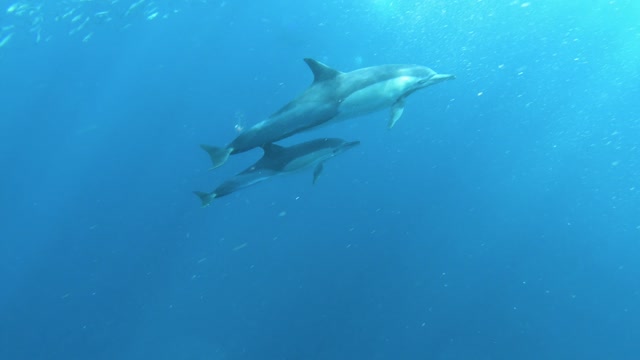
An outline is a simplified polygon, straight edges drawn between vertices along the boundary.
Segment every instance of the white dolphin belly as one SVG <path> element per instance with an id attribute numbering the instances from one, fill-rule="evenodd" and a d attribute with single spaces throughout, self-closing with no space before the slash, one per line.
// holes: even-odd
<path id="1" fill-rule="evenodd" d="M 408 76 L 402 76 L 376 83 L 354 92 L 341 101 L 339 108 L 339 114 L 336 120 L 340 120 L 370 113 L 376 111 L 391 107 L 405 92 L 407 88 L 407 83 L 412 82 L 412 77 Z"/>
<path id="2" fill-rule="evenodd" d="M 290 162 L 284 167 L 283 172 L 293 172 L 304 169 L 311 166 L 323 161 L 335 155 L 332 149 L 325 149 L 320 151 L 319 151 L 302 156 L 295 159 Z"/>

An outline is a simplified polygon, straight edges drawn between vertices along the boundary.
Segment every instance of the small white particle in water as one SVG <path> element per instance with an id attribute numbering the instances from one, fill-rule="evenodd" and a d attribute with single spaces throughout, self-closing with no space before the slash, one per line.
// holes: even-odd
<path id="1" fill-rule="evenodd" d="M 281 211 L 278 215 L 279 217 L 283 217 L 286 216 L 287 212 L 286 214 L 286 211 Z"/>
<path id="2" fill-rule="evenodd" d="M 82 42 L 86 43 L 87 42 L 90 40 L 93 34 L 93 32 L 92 32 L 88 34 L 84 37 L 83 36 Z"/>
<path id="3" fill-rule="evenodd" d="M 237 251 L 241 249 L 242 249 L 247 246 L 247 242 L 243 243 L 237 246 L 232 249 L 233 251 Z"/>
<path id="4" fill-rule="evenodd" d="M 483 94 L 482 90 L 481 92 L 478 92 L 477 96 L 482 96 Z"/>
<path id="5" fill-rule="evenodd" d="M 617 161 L 613 161 L 611 165 L 614 166 L 615 166 L 619 165 L 620 161 L 616 160 Z"/>
<path id="6" fill-rule="evenodd" d="M 530 6 L 531 4 L 528 2 L 524 2 L 526 3 L 522 3 L 521 6 L 522 8 L 526 8 Z"/>
<path id="7" fill-rule="evenodd" d="M 0 41 L 0 47 L 2 47 L 8 43 L 9 41 L 13 37 L 13 33 L 10 33 L 10 34 L 6 36 L 1 40 Z"/>

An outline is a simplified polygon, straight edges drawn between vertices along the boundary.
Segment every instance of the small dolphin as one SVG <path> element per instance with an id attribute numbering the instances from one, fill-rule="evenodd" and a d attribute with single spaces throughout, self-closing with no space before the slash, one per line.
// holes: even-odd
<path id="1" fill-rule="evenodd" d="M 455 75 L 439 74 L 427 67 L 415 65 L 385 65 L 363 68 L 347 73 L 341 72 L 310 58 L 305 60 L 313 73 L 314 81 L 303 93 L 266 119 L 243 132 L 224 148 L 200 145 L 208 153 L 215 168 L 224 164 L 230 155 L 244 152 L 260 146 L 280 140 L 301 132 L 335 121 L 343 120 L 391 107 L 391 115 L 388 125 L 391 129 L 403 113 L 406 98 L 415 91 L 447 80 L 454 79 Z"/>
<path id="2" fill-rule="evenodd" d="M 295 172 L 316 165 L 313 175 L 314 185 L 323 170 L 323 165 L 325 161 L 354 147 L 360 143 L 359 141 L 348 142 L 344 140 L 335 138 L 324 138 L 309 141 L 288 147 L 281 146 L 269 143 L 262 146 L 264 153 L 263 157 L 252 165 L 223 183 L 210 193 L 195 191 L 193 192 L 201 199 L 203 207 L 208 206 L 214 199 L 227 195 L 275 176 Z"/>

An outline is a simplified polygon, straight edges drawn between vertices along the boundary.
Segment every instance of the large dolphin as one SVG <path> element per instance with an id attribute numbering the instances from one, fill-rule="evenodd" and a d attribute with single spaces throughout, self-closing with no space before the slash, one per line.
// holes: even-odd
<path id="1" fill-rule="evenodd" d="M 322 170 L 325 161 L 350 149 L 359 144 L 359 141 L 348 142 L 338 138 L 323 138 L 309 141 L 288 147 L 285 147 L 270 143 L 263 145 L 264 153 L 263 157 L 252 165 L 223 183 L 210 193 L 193 191 L 202 200 L 202 206 L 208 206 L 213 200 L 281 174 L 285 174 L 305 169 L 316 165 L 313 175 L 313 183 L 315 183 Z"/>
<path id="2" fill-rule="evenodd" d="M 244 152 L 288 137 L 330 122 L 346 119 L 391 107 L 391 115 L 388 125 L 391 129 L 403 113 L 406 98 L 415 91 L 447 80 L 454 79 L 454 75 L 439 74 L 427 67 L 415 65 L 385 65 L 362 68 L 351 72 L 343 73 L 313 59 L 304 58 L 314 75 L 313 83 L 301 94 L 272 115 L 243 132 L 224 148 L 200 145 L 210 156 L 214 168 L 223 165 L 230 155 Z"/>

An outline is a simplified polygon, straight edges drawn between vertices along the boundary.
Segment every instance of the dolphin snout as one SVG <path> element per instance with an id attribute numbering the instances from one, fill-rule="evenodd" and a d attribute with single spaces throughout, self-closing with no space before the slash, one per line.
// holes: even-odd
<path id="1" fill-rule="evenodd" d="M 456 78 L 455 75 L 451 74 L 437 74 L 433 76 L 431 80 L 435 82 L 440 82 L 448 80 L 452 80 Z"/>

